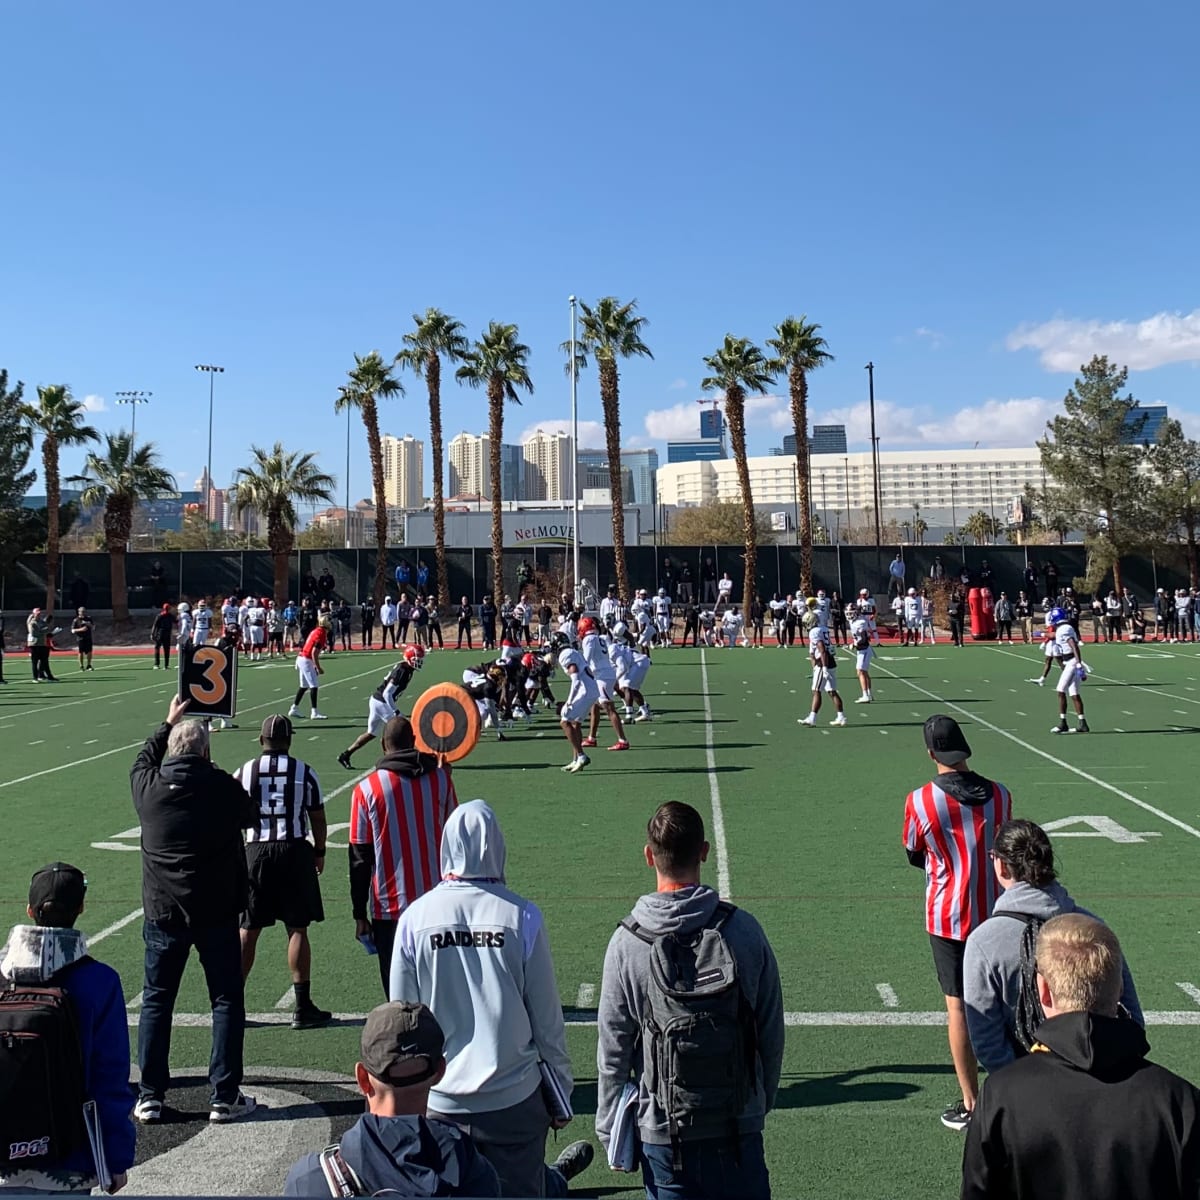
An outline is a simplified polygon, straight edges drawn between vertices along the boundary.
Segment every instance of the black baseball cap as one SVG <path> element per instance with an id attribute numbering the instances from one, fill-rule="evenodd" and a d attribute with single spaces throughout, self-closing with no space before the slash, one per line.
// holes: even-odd
<path id="1" fill-rule="evenodd" d="M 294 732 L 291 720 L 285 715 L 276 714 L 267 717 L 262 724 L 260 736 L 260 741 L 281 742 L 290 742 Z"/>
<path id="2" fill-rule="evenodd" d="M 958 723 L 951 717 L 939 714 L 931 717 L 926 721 L 923 728 L 925 744 L 937 762 L 949 766 L 958 765 L 970 757 L 971 749 Z"/>
<path id="3" fill-rule="evenodd" d="M 83 872 L 74 866 L 59 861 L 43 867 L 33 875 L 30 886 L 28 904 L 39 924 L 45 919 L 48 924 L 55 924 L 54 918 L 73 921 L 83 906 L 87 888 L 87 881 Z"/>
<path id="4" fill-rule="evenodd" d="M 407 1086 L 424 1081 L 436 1073 L 444 1054 L 444 1035 L 441 1027 L 428 1007 L 420 1003 L 392 1002 L 378 1006 L 368 1014 L 361 1038 L 361 1061 L 371 1075 L 384 1082 Z M 427 1059 L 428 1071 L 414 1075 L 394 1074 L 397 1067 L 420 1059 Z"/>

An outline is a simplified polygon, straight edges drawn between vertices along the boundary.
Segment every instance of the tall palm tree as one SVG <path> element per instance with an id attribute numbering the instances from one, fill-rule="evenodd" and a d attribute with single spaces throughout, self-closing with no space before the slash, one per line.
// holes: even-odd
<path id="1" fill-rule="evenodd" d="M 616 297 L 601 297 L 594 308 L 585 303 L 580 304 L 581 317 L 574 370 L 586 368 L 589 353 L 595 360 L 598 367 L 609 474 L 612 515 L 613 543 L 619 596 L 630 596 L 625 553 L 623 499 L 621 488 L 619 376 L 618 361 L 624 358 L 654 357 L 640 336 L 648 321 L 636 314 L 637 300 L 622 304 Z M 571 342 L 562 344 L 569 356 Z M 574 368 L 568 361 L 567 374 Z"/>
<path id="2" fill-rule="evenodd" d="M 378 401 L 404 395 L 404 389 L 378 351 L 373 351 L 364 356 L 355 355 L 355 367 L 348 372 L 349 383 L 341 386 L 334 410 L 339 413 L 351 408 L 359 410 L 366 432 L 375 506 L 377 555 L 373 593 L 376 606 L 382 602 L 387 586 L 387 567 L 388 523 L 378 411 Z"/>
<path id="3" fill-rule="evenodd" d="M 517 325 L 492 321 L 481 337 L 463 356 L 463 362 L 456 372 L 456 378 L 473 388 L 486 390 L 489 416 L 489 455 L 492 522 L 493 595 L 498 604 L 504 591 L 503 570 L 502 474 L 501 448 L 503 435 L 504 400 L 520 404 L 519 389 L 532 395 L 534 389 L 528 370 L 529 347 L 519 342 Z"/>
<path id="4" fill-rule="evenodd" d="M 25 404 L 21 412 L 42 439 L 42 454 L 47 503 L 46 580 L 46 609 L 53 610 L 57 605 L 57 584 L 59 560 L 61 488 L 60 469 L 60 450 L 64 447 L 83 445 L 101 440 L 98 431 L 86 422 L 86 410 L 82 402 L 76 401 L 67 385 L 38 386 L 37 404 Z"/>
<path id="5" fill-rule="evenodd" d="M 160 465 L 158 453 L 151 442 L 135 446 L 131 434 L 123 430 L 115 434 L 106 434 L 102 452 L 90 451 L 86 457 L 82 474 L 70 480 L 83 484 L 82 502 L 84 506 L 104 506 L 104 545 L 110 557 L 113 622 L 118 628 L 129 621 L 128 593 L 126 578 L 126 551 L 131 532 L 134 507 L 141 500 L 151 500 L 177 491 L 175 478 Z"/>
<path id="6" fill-rule="evenodd" d="M 248 510 L 264 514 L 267 526 L 267 542 L 273 558 L 274 596 L 277 605 L 282 608 L 289 595 L 289 560 L 294 546 L 297 521 L 296 503 L 332 503 L 335 478 L 319 470 L 313 453 L 286 452 L 281 442 L 276 442 L 270 451 L 251 445 L 252 464 L 237 469 L 232 498 L 234 510 L 239 516 Z"/>
<path id="7" fill-rule="evenodd" d="M 711 374 L 703 379 L 701 386 L 704 391 L 721 391 L 724 395 L 725 417 L 729 430 L 742 500 L 745 572 L 742 604 L 749 606 L 756 592 L 757 532 L 746 450 L 745 401 L 747 391 L 763 395 L 774 382 L 776 364 L 765 356 L 762 350 L 747 339 L 726 334 L 722 347 L 702 361 Z"/>
<path id="8" fill-rule="evenodd" d="M 441 310 L 430 307 L 423 316 L 413 314 L 413 320 L 416 328 L 403 336 L 404 348 L 396 357 L 396 363 L 424 376 L 428 394 L 433 475 L 433 504 L 435 551 L 435 567 L 438 602 L 443 607 L 450 603 L 445 547 L 445 518 L 443 468 L 443 437 L 440 394 L 442 357 L 453 363 L 461 361 L 470 347 L 461 323 Z"/>
<path id="9" fill-rule="evenodd" d="M 775 337 L 767 341 L 767 345 L 775 354 L 775 370 L 787 372 L 796 445 L 800 545 L 801 551 L 800 565 L 801 587 L 805 594 L 812 593 L 812 565 L 811 482 L 808 435 L 808 373 L 833 360 L 825 340 L 819 333 L 821 326 L 802 316 L 798 318 L 789 316 L 775 327 Z"/>

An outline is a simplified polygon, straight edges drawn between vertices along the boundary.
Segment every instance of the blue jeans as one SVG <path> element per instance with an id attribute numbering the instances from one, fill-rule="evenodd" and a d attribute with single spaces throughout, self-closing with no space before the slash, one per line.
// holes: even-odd
<path id="1" fill-rule="evenodd" d="M 139 1097 L 163 1100 L 170 1083 L 169 1057 L 174 1006 L 191 947 L 196 947 L 205 976 L 212 1009 L 212 1044 L 209 1073 L 212 1102 L 231 1103 L 237 1098 L 242 1080 L 245 1010 L 239 934 L 236 923 L 204 929 L 162 925 L 146 919 L 143 928 L 145 951 L 143 1002 L 138 1029 Z"/>
<path id="2" fill-rule="evenodd" d="M 674 1167 L 674 1148 L 669 1145 L 642 1144 L 641 1149 L 641 1164 L 647 1200 L 720 1200 L 736 1196 L 740 1200 L 770 1200 L 770 1185 L 764 1154 L 762 1133 L 754 1133 L 722 1139 L 708 1139 L 681 1143 L 682 1169 L 677 1173 Z"/>

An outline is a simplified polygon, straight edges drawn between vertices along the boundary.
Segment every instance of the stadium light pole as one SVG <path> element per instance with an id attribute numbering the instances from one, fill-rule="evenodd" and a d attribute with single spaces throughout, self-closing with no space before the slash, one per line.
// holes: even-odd
<path id="1" fill-rule="evenodd" d="M 573 295 L 569 296 L 570 315 L 570 383 L 572 443 L 572 509 L 573 521 L 572 530 L 574 589 L 576 606 L 581 603 L 582 591 L 580 576 L 579 513 L 578 424 L 578 373 L 576 341 L 577 337 L 577 298 Z"/>
<path id="2" fill-rule="evenodd" d="M 148 404 L 153 393 L 149 391 L 133 390 L 135 391 L 119 391 L 115 393 L 117 405 L 127 405 L 131 407 L 131 448 L 136 442 L 136 414 L 138 406 Z"/>
<path id="3" fill-rule="evenodd" d="M 349 517 L 350 497 L 350 472 L 351 450 L 351 406 L 347 404 L 346 469 L 345 486 L 344 541 L 346 550 L 351 548 Z"/>
<path id="4" fill-rule="evenodd" d="M 212 505 L 213 482 L 212 471 L 213 415 L 214 401 L 214 384 L 215 374 L 225 372 L 225 367 L 211 364 L 198 364 L 194 367 L 197 371 L 207 373 L 210 383 L 208 423 L 208 440 L 206 466 L 206 487 L 205 504 L 206 526 L 206 548 L 210 545 L 213 516 Z"/>
<path id="5" fill-rule="evenodd" d="M 869 361 L 865 368 L 868 372 L 869 380 L 870 435 L 872 446 L 873 478 L 873 493 L 875 512 L 875 532 L 877 548 L 881 546 L 881 508 L 882 492 L 880 480 L 879 441 L 876 431 L 874 385 L 874 363 Z"/>

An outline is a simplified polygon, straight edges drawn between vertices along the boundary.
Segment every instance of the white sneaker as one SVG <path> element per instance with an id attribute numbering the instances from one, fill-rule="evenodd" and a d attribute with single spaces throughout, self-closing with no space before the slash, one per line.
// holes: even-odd
<path id="1" fill-rule="evenodd" d="M 134 1119 L 141 1123 L 148 1124 L 158 1123 L 162 1122 L 163 1102 L 159 1099 L 151 1097 L 138 1098 L 133 1110 Z"/>
<path id="2" fill-rule="evenodd" d="M 237 1098 L 231 1103 L 216 1102 L 210 1106 L 209 1121 L 213 1123 L 229 1123 L 243 1118 L 254 1112 L 256 1108 L 256 1101 L 254 1097 L 246 1095 L 239 1091 Z"/>
<path id="3" fill-rule="evenodd" d="M 854 702 L 857 704 L 863 704 L 870 703 L 871 701 L 870 697 L 864 694 L 858 698 Z"/>
<path id="4" fill-rule="evenodd" d="M 293 705 L 288 709 L 287 715 L 289 718 L 293 718 L 301 716 L 301 711 L 297 705 Z"/>
<path id="5" fill-rule="evenodd" d="M 310 714 L 310 719 L 315 720 L 324 720 L 328 719 L 326 715 L 314 709 Z"/>
<path id="6" fill-rule="evenodd" d="M 833 726 L 843 726 L 847 724 L 844 714 L 839 714 L 830 724 Z"/>
<path id="7" fill-rule="evenodd" d="M 809 717 L 798 719 L 798 723 L 811 727 L 816 725 L 816 720 L 815 715 L 810 713 Z"/>

